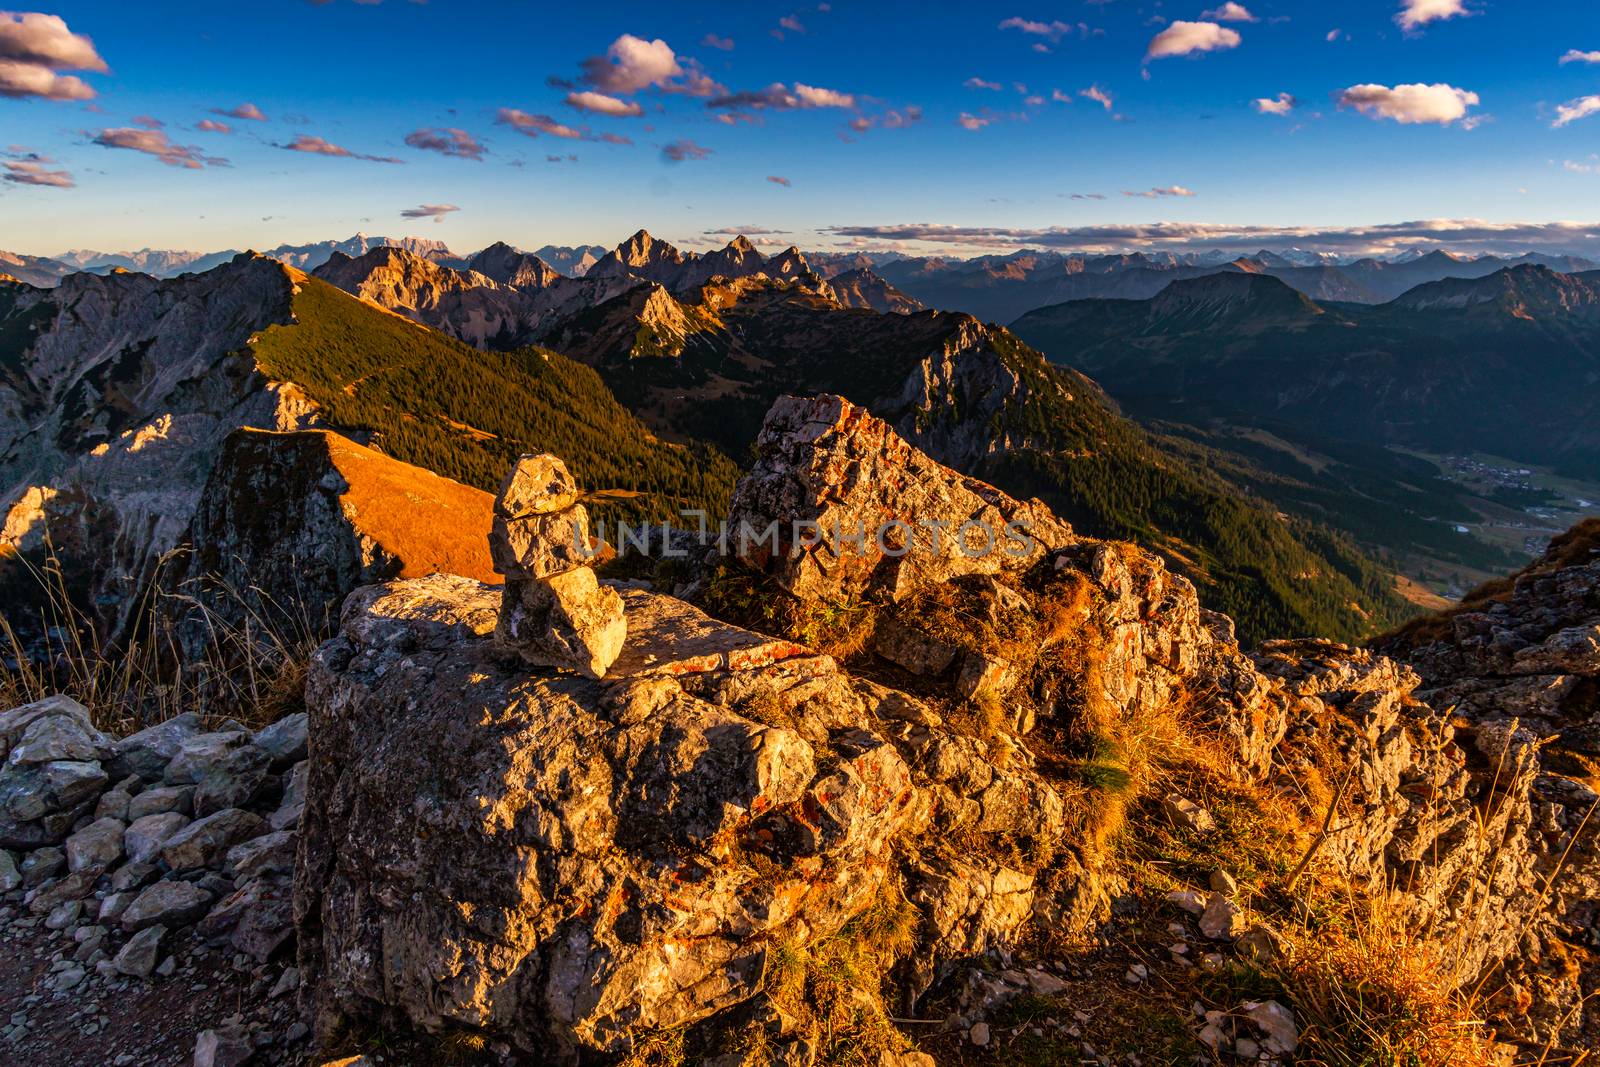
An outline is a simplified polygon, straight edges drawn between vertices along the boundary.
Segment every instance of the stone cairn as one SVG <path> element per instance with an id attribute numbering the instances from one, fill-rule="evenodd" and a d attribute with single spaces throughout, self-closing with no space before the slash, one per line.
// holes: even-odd
<path id="1" fill-rule="evenodd" d="M 527 663 L 573 669 L 591 678 L 602 678 L 620 654 L 627 633 L 622 600 L 615 590 L 599 584 L 589 562 L 593 554 L 586 510 L 579 502 L 577 484 L 559 457 L 543 454 L 522 456 L 503 482 L 497 498 L 490 543 L 493 565 L 506 579 L 496 636 L 504 646 L 518 653 Z"/>

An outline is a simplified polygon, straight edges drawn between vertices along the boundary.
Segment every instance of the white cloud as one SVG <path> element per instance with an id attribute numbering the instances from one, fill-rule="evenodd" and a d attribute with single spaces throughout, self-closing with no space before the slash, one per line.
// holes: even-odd
<path id="1" fill-rule="evenodd" d="M 424 128 L 409 133 L 404 140 L 408 146 L 422 150 L 431 151 L 447 156 L 479 161 L 487 150 L 470 133 L 458 128 Z"/>
<path id="2" fill-rule="evenodd" d="M 966 112 L 962 112 L 958 117 L 957 124 L 966 130 L 973 131 L 979 130 L 991 123 L 991 119 Z"/>
<path id="3" fill-rule="evenodd" d="M 195 128 L 200 131 L 221 133 L 226 134 L 232 134 L 233 128 L 228 124 L 210 119 L 203 119 L 197 123 Z"/>
<path id="4" fill-rule="evenodd" d="M 1121 195 L 1128 197 L 1152 199 L 1173 197 L 1182 198 L 1190 198 L 1196 196 L 1194 192 L 1183 186 L 1174 185 L 1167 187 L 1158 187 L 1141 191 L 1132 191 L 1124 190 Z"/>
<path id="5" fill-rule="evenodd" d="M 813 87 L 796 82 L 794 86 L 794 92 L 801 102 L 803 107 L 812 108 L 834 107 L 847 109 L 855 107 L 855 99 L 853 95 L 829 89 Z"/>
<path id="6" fill-rule="evenodd" d="M 695 160 L 704 160 L 714 153 L 712 149 L 699 145 L 689 139 L 681 139 L 663 146 L 662 155 L 668 162 L 679 162 Z"/>
<path id="7" fill-rule="evenodd" d="M 44 65 L 0 60 L 0 96 L 16 98 L 36 97 L 53 100 L 86 100 L 95 97 L 95 91 L 78 77 L 57 74 Z"/>
<path id="8" fill-rule="evenodd" d="M 290 143 L 278 146 L 286 150 L 310 154 L 353 159 L 392 164 L 402 164 L 404 161 L 397 158 L 358 153 L 314 135 L 297 134 Z"/>
<path id="9" fill-rule="evenodd" d="M 1004 88 L 999 83 L 988 81 L 979 77 L 974 76 L 963 82 L 963 87 L 974 89 L 980 89 L 996 91 L 1000 91 Z"/>
<path id="10" fill-rule="evenodd" d="M 1442 83 L 1429 84 L 1413 83 L 1390 87 L 1378 84 L 1353 85 L 1339 93 L 1337 100 L 1340 107 L 1351 107 L 1374 119 L 1389 119 L 1401 124 L 1436 124 L 1449 125 L 1465 117 L 1469 108 L 1480 103 L 1479 94 Z"/>
<path id="11" fill-rule="evenodd" d="M 564 124 L 547 115 L 526 113 L 517 109 L 501 108 L 497 116 L 497 121 L 510 126 L 525 134 L 532 136 L 543 134 L 565 139 L 579 140 L 586 139 L 583 131 Z"/>
<path id="12" fill-rule="evenodd" d="M 643 114 L 643 107 L 635 101 L 626 101 L 617 97 L 593 91 L 574 91 L 567 94 L 565 103 L 579 110 L 616 117 L 636 117 Z"/>
<path id="13" fill-rule="evenodd" d="M 86 70 L 104 73 L 109 69 L 88 37 L 73 33 L 61 17 L 39 13 L 0 12 L 0 96 L 19 98 L 35 97 L 54 100 L 83 100 L 95 97 L 95 91 L 79 77 L 58 73 L 64 70 Z"/>
<path id="14" fill-rule="evenodd" d="M 1216 9 L 1203 12 L 1201 17 L 1217 21 L 1226 21 L 1251 23 L 1259 21 L 1248 9 L 1241 4 L 1230 0 Z"/>
<path id="15" fill-rule="evenodd" d="M 72 175 L 64 170 L 49 170 L 41 162 L 29 160 L 6 161 L 3 165 L 5 171 L 4 180 L 9 183 L 56 188 L 72 188 L 76 185 Z"/>
<path id="16" fill-rule="evenodd" d="M 213 108 L 211 113 L 240 120 L 268 122 L 267 116 L 253 103 L 247 102 L 230 109 Z"/>
<path id="17" fill-rule="evenodd" d="M 1291 114 L 1298 102 L 1295 97 L 1286 92 L 1280 92 L 1275 98 L 1262 98 L 1252 101 L 1252 107 L 1260 113 L 1278 116 L 1285 116 Z"/>
<path id="18" fill-rule="evenodd" d="M 1100 104 L 1108 112 L 1112 110 L 1114 103 L 1112 95 L 1097 84 L 1078 91 L 1078 96 Z"/>
<path id="19" fill-rule="evenodd" d="M 662 38 L 648 41 L 630 34 L 622 34 L 610 45 L 604 55 L 588 57 L 580 63 L 588 83 L 607 93 L 631 94 L 652 86 L 663 87 L 670 79 L 684 73 L 671 47 Z"/>
<path id="20" fill-rule="evenodd" d="M 1238 32 L 1213 22 L 1194 22 L 1178 20 L 1173 22 L 1150 42 L 1146 56 L 1147 60 L 1236 48 L 1242 39 Z"/>
<path id="21" fill-rule="evenodd" d="M 1531 248 L 1600 252 L 1600 226 L 1592 222 L 1496 222 L 1470 219 L 1429 219 L 1342 228 L 1292 227 L 1171 222 L 1140 224 L 1104 224 L 1079 227 L 1017 228 L 934 224 L 866 225 L 828 227 L 823 232 L 858 243 L 916 241 L 954 246 L 1065 249 L 1084 251 L 1117 251 L 1150 246 L 1202 250 L 1218 247 L 1280 248 L 1309 247 L 1360 254 L 1390 254 L 1411 247 L 1453 247 L 1471 252 L 1501 251 L 1519 254 Z"/>
<path id="22" fill-rule="evenodd" d="M 1000 22 L 998 28 L 1002 30 L 1016 29 L 1026 34 L 1046 37 L 1053 42 L 1059 42 L 1064 35 L 1072 31 L 1073 27 L 1069 24 L 1056 20 L 1047 23 L 1016 17 L 1011 17 Z"/>
<path id="23" fill-rule="evenodd" d="M 1401 10 L 1395 17 L 1396 23 L 1406 30 L 1411 31 L 1429 22 L 1469 15 L 1462 0 L 1402 0 Z"/>
<path id="24" fill-rule="evenodd" d="M 762 90 L 746 91 L 719 96 L 707 101 L 707 108 L 735 111 L 762 110 L 797 110 L 821 108 L 839 108 L 850 109 L 856 107 L 856 99 L 853 94 L 796 83 L 791 88 L 783 83 L 774 83 Z"/>
<path id="25" fill-rule="evenodd" d="M 93 143 L 110 148 L 130 150 L 154 156 L 166 165 L 187 169 L 200 169 L 204 166 L 228 166 L 228 160 L 203 155 L 197 147 L 175 144 L 163 131 L 129 127 L 102 129 L 92 139 Z"/>
<path id="26" fill-rule="evenodd" d="M 1571 63 L 1600 64 L 1600 51 L 1581 51 L 1574 48 L 1565 52 L 1559 61 L 1560 65 L 1566 65 Z"/>
<path id="27" fill-rule="evenodd" d="M 1327 32 L 1324 38 L 1326 42 L 1331 43 L 1336 42 L 1342 38 L 1348 38 L 1340 28 L 1335 28 Z"/>
<path id="28" fill-rule="evenodd" d="M 1589 95 L 1569 101 L 1557 107 L 1555 120 L 1552 124 L 1553 128 L 1558 128 L 1600 112 L 1600 95 Z"/>
<path id="29" fill-rule="evenodd" d="M 436 224 L 442 222 L 445 216 L 461 210 L 458 206 L 451 204 L 422 204 L 417 207 L 402 210 L 400 214 L 402 218 L 411 219 L 431 218 Z"/>

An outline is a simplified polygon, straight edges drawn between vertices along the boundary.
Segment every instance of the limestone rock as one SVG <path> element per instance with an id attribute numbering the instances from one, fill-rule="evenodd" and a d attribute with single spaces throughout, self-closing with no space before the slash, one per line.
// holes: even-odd
<path id="1" fill-rule="evenodd" d="M 197 551 L 189 565 L 189 576 L 210 579 L 198 587 L 208 612 L 226 621 L 242 622 L 247 611 L 275 619 L 292 606 L 316 629 L 334 621 L 343 598 L 358 586 L 394 577 L 419 577 L 434 572 L 456 573 L 490 581 L 493 571 L 484 539 L 490 528 L 492 501 L 489 495 L 323 430 L 274 431 L 240 428 L 226 438 L 200 498 L 190 534 Z M 230 592 L 207 595 L 208 587 Z M 205 621 L 191 618 L 186 625 L 197 626 Z"/>
<path id="2" fill-rule="evenodd" d="M 834 932 L 871 899 L 887 870 L 893 844 L 924 812 L 905 759 L 871 728 L 874 697 L 820 657 L 791 657 L 738 671 L 694 656 L 710 670 L 623 676 L 608 685 L 570 674 L 531 674 L 497 657 L 482 608 L 494 593 L 474 583 L 438 578 L 366 589 L 347 602 L 341 634 L 316 653 L 308 688 L 313 746 L 296 895 L 301 971 L 323 1026 L 385 1004 L 425 1026 L 449 1020 L 493 1028 L 517 1046 L 549 1056 L 621 1048 L 632 1028 L 679 1026 L 755 994 L 770 944 Z M 788 699 L 796 722 L 833 723 L 810 739 L 751 715 Z M 815 745 L 837 745 L 837 763 L 820 765 Z M 706 622 L 695 647 L 704 648 L 716 625 Z M 672 655 L 641 649 L 641 664 Z M 638 592 L 628 601 L 642 606 L 657 595 Z"/>
<path id="3" fill-rule="evenodd" d="M 104 871 L 123 857 L 123 842 L 126 825 L 121 820 L 107 817 L 99 819 L 69 837 L 66 842 L 66 852 L 69 871 L 76 872 L 86 870 Z"/>
<path id="4" fill-rule="evenodd" d="M 1173 793 L 1163 798 L 1162 807 L 1168 818 L 1174 825 L 1196 833 L 1209 833 L 1216 828 L 1215 820 L 1209 811 L 1179 794 Z"/>
<path id="5" fill-rule="evenodd" d="M 600 586 L 589 564 L 593 555 L 586 512 L 577 502 L 576 483 L 558 456 L 525 454 L 507 475 L 496 500 L 490 547 L 496 569 L 507 577 L 496 635 L 502 644 L 530 663 L 574 669 L 590 678 L 603 678 L 621 651 L 628 630 L 621 601 L 614 590 Z"/>
<path id="6" fill-rule="evenodd" d="M 242 1030 L 226 1028 L 219 1030 L 204 1030 L 199 1033 L 194 1050 L 193 1067 L 241 1067 L 254 1058 L 255 1050 L 248 1037 Z"/>
<path id="7" fill-rule="evenodd" d="M 160 961 L 160 951 L 168 932 L 167 927 L 157 924 L 140 929 L 118 952 L 112 962 L 118 973 L 132 977 L 148 978 Z"/>
<path id="8" fill-rule="evenodd" d="M 93 808 L 94 802 L 110 779 L 98 762 L 58 760 L 36 764 L 7 763 L 0 768 L 0 847 L 37 848 L 64 840 L 78 816 Z"/>
<path id="9" fill-rule="evenodd" d="M 5 754 L 12 765 L 31 765 L 57 761 L 89 762 L 102 760 L 110 755 L 110 741 L 91 724 L 87 709 L 69 697 L 55 696 L 13 709 L 0 716 L 0 754 Z"/>
<path id="10" fill-rule="evenodd" d="M 128 806 L 128 821 L 133 822 L 146 816 L 173 812 L 188 816 L 192 811 L 193 788 L 188 786 L 156 786 L 143 791 L 131 799 Z"/>
<path id="11" fill-rule="evenodd" d="M 1299 1042 L 1299 1033 L 1293 1013 L 1285 1006 L 1275 1001 L 1247 1002 L 1239 1008 L 1241 1013 L 1260 1037 L 1260 1044 L 1263 1050 L 1272 1055 L 1278 1056 L 1291 1055 L 1296 1052 Z"/>
<path id="12" fill-rule="evenodd" d="M 509 577 L 524 578 L 545 578 L 589 565 L 594 561 L 598 546 L 591 542 L 587 514 L 583 506 L 574 504 L 559 514 L 535 514 L 512 518 L 496 513 L 490 535 L 490 551 L 495 570 Z"/>
<path id="13" fill-rule="evenodd" d="M 757 444 L 758 459 L 736 488 L 728 520 L 731 552 L 751 565 L 770 572 L 791 594 L 845 603 L 880 585 L 898 599 L 918 586 L 970 573 L 992 574 L 1025 569 L 1050 549 L 1073 542 L 1072 531 L 1039 502 L 1019 502 L 989 485 L 946 468 L 896 434 L 888 424 L 839 396 L 782 397 L 768 412 Z"/>
<path id="14" fill-rule="evenodd" d="M 124 844 L 129 862 L 133 864 L 148 864 L 157 859 L 166 843 L 175 835 L 190 824 L 191 820 L 185 815 L 175 812 L 163 812 L 141 817 L 128 825 L 124 834 Z"/>
<path id="15" fill-rule="evenodd" d="M 227 809 L 195 821 L 168 837 L 160 849 L 160 856 L 175 872 L 201 868 L 220 868 L 229 848 L 264 831 L 265 823 L 258 815 L 239 809 Z"/>
<path id="16" fill-rule="evenodd" d="M 125 929 L 135 932 L 154 926 L 179 927 L 196 921 L 204 916 L 213 899 L 213 894 L 195 883 L 161 879 L 140 892 L 122 913 L 120 922 Z"/>
<path id="17" fill-rule="evenodd" d="M 307 716 L 303 711 L 289 715 L 257 731 L 253 739 L 256 746 L 268 753 L 272 770 L 283 770 L 306 758 L 307 746 Z"/>
<path id="18" fill-rule="evenodd" d="M 158 782 L 163 779 L 168 764 L 177 753 L 184 742 L 202 732 L 199 716 L 190 712 L 148 727 L 126 737 L 115 744 L 115 757 L 119 765 L 147 782 Z"/>
<path id="19" fill-rule="evenodd" d="M 529 663 L 572 668 L 589 677 L 602 678 L 621 652 L 627 631 L 621 599 L 614 589 L 599 585 L 591 568 L 580 568 L 539 580 L 508 580 L 505 586 L 497 638 Z"/>
<path id="20" fill-rule="evenodd" d="M 937 676 L 949 668 L 959 650 L 956 646 L 894 619 L 889 619 L 880 624 L 874 635 L 874 650 L 882 657 L 914 674 L 922 676 Z"/>
<path id="21" fill-rule="evenodd" d="M 1213 892 L 1207 897 L 1205 907 L 1199 918 L 1199 927 L 1202 934 L 1209 939 L 1231 941 L 1243 933 L 1247 925 L 1243 910 L 1226 895 L 1220 892 Z"/>

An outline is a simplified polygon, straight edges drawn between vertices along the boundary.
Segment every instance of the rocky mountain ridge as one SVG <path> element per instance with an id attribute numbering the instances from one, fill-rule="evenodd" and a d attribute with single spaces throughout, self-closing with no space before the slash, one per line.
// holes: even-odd
<path id="1" fill-rule="evenodd" d="M 53 555 L 81 596 L 87 617 L 104 616 L 105 635 L 119 635 L 188 529 L 228 436 L 241 427 L 281 431 L 334 426 L 401 459 L 417 459 L 461 481 L 492 484 L 503 464 L 525 447 L 562 446 L 580 471 L 620 493 L 612 514 L 675 517 L 680 506 L 717 505 L 732 485 L 732 464 L 708 452 L 654 442 L 591 372 L 551 353 L 489 357 L 267 258 L 241 256 L 213 271 L 164 281 L 140 274 L 74 275 L 56 289 L 0 284 L 0 363 L 0 422 L 7 448 L 0 456 L 7 591 L 21 605 L 40 593 L 27 568 L 43 568 Z M 430 387 L 418 388 L 417 373 L 425 373 Z"/>
<path id="2" fill-rule="evenodd" d="M 273 324 L 290 322 L 294 277 L 281 265 L 265 258 L 241 256 L 210 273 L 166 281 L 135 273 L 71 275 L 52 290 L 13 285 L 0 288 L 0 318 L 6 322 L 3 361 L 8 370 L 0 387 L 0 482 L 5 488 L 4 544 L 10 552 L 43 550 L 47 536 L 56 551 L 83 564 L 95 599 L 124 619 L 164 554 L 180 541 L 222 438 L 239 425 L 288 430 L 316 422 L 315 408 L 296 387 L 265 376 L 245 353 L 253 336 Z"/>
<path id="3" fill-rule="evenodd" d="M 1566 273 L 1594 270 L 1596 263 L 1579 257 L 1531 252 L 1514 258 L 1489 255 L 1470 258 L 1441 251 L 1389 259 L 1303 256 L 1288 257 L 1262 249 L 1255 253 L 1146 253 L 1103 255 L 1029 251 L 964 260 L 898 257 L 879 271 L 888 281 L 930 306 L 969 312 L 985 320 L 1008 323 L 1031 311 L 1073 299 L 1150 299 L 1172 282 L 1222 272 L 1245 272 L 1272 276 L 1316 301 L 1342 301 L 1378 305 L 1392 300 L 1419 285 L 1450 278 L 1475 279 L 1518 266 L 1540 266 Z"/>

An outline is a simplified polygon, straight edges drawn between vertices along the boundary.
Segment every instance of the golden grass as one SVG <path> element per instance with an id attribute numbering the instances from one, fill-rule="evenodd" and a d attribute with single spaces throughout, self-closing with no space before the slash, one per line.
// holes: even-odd
<path id="1" fill-rule="evenodd" d="M 796 1021 L 796 1031 L 816 1042 L 819 1063 L 847 1067 L 876 1067 L 882 1054 L 901 1051 L 910 1046 L 906 1038 L 897 1030 L 883 1002 L 884 985 L 894 965 L 914 948 L 921 914 L 906 898 L 897 875 L 886 878 L 872 904 L 835 934 L 804 944 L 791 940 L 769 947 L 762 985 L 773 1005 Z M 750 1052 L 761 1050 L 762 1038 L 747 1033 L 746 1048 L 747 1062 L 762 1062 Z"/>

